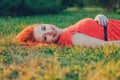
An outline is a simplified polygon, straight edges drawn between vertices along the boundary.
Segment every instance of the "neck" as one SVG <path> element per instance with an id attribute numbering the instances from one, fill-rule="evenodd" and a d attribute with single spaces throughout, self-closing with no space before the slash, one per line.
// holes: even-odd
<path id="1" fill-rule="evenodd" d="M 60 30 L 60 34 L 61 34 L 66 30 L 64 29 L 58 29 Z"/>

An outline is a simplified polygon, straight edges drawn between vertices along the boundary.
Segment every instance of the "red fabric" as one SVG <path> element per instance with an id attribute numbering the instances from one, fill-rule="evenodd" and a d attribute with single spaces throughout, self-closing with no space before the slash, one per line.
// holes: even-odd
<path id="1" fill-rule="evenodd" d="M 104 30 L 102 26 L 92 19 L 90 18 L 86 18 L 82 20 L 81 20 L 75 24 L 67 28 L 65 32 L 62 33 L 60 37 L 58 42 L 62 44 L 68 45 L 72 45 L 71 36 L 75 33 L 77 32 L 85 34 L 92 37 L 97 38 L 104 40 Z M 115 40 L 120 40 L 120 21 L 112 19 L 109 19 L 107 26 L 108 40 L 108 41 Z"/>

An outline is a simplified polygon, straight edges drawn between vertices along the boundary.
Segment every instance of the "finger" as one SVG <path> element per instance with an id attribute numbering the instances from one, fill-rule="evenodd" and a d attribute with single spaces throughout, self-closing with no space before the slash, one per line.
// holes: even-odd
<path id="1" fill-rule="evenodd" d="M 104 26 L 107 26 L 108 20 L 105 16 L 104 19 Z"/>
<path id="2" fill-rule="evenodd" d="M 98 23 L 101 24 L 101 20 L 99 16 L 98 19 Z"/>
<path id="3" fill-rule="evenodd" d="M 104 24 L 103 17 L 99 17 L 101 26 L 105 25 Z"/>
<path id="4" fill-rule="evenodd" d="M 108 21 L 108 20 L 104 15 L 102 19 L 103 19 L 103 21 L 102 26 L 106 26 Z"/>
<path id="5" fill-rule="evenodd" d="M 95 21 L 98 21 L 98 16 L 96 16 L 95 19 Z"/>
<path id="6" fill-rule="evenodd" d="M 106 19 L 104 17 L 102 26 L 104 26 L 105 28 L 106 24 Z"/>

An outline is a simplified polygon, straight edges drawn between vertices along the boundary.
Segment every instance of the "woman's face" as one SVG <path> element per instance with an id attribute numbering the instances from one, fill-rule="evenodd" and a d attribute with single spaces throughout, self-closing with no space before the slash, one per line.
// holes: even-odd
<path id="1" fill-rule="evenodd" d="M 39 42 L 56 42 L 58 39 L 60 35 L 60 29 L 53 25 L 49 24 L 41 24 L 40 26 L 36 27 L 35 27 L 34 31 L 34 35 L 35 39 Z"/>

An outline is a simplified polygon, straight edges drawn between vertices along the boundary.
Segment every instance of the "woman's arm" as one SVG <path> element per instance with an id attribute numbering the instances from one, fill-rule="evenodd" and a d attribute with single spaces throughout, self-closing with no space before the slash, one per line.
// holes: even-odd
<path id="1" fill-rule="evenodd" d="M 72 41 L 73 45 L 83 46 L 92 47 L 97 47 L 105 45 L 114 43 L 115 44 L 120 45 L 120 41 L 108 41 L 110 42 L 99 39 L 91 37 L 81 33 L 77 33 L 72 36 Z"/>

